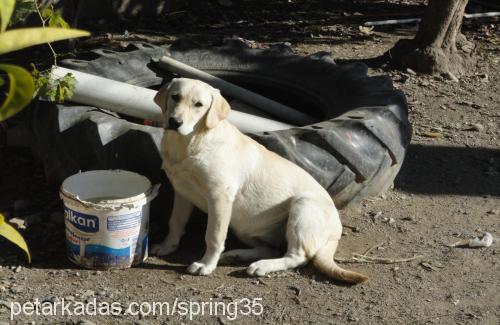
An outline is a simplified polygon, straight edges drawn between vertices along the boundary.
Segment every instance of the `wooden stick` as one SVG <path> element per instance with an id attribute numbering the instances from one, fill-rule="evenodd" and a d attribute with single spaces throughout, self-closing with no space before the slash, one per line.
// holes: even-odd
<path id="1" fill-rule="evenodd" d="M 335 258 L 335 261 L 345 263 L 369 263 L 392 264 L 408 262 L 424 257 L 421 255 L 416 255 L 412 257 L 408 258 L 403 258 L 399 259 L 395 258 L 386 258 L 374 256 L 368 256 L 361 254 L 353 253 L 353 257 L 350 259 Z"/>
<path id="2" fill-rule="evenodd" d="M 371 263 L 375 263 L 390 264 L 407 262 L 412 261 L 416 259 L 422 258 L 424 256 L 418 255 L 408 258 L 403 258 L 399 259 L 393 258 L 386 258 L 374 256 L 368 256 L 360 254 L 354 253 L 352 258 L 360 262 Z"/>

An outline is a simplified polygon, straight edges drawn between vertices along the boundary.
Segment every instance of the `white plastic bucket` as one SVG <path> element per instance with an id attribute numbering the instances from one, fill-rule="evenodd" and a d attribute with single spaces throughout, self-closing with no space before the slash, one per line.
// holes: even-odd
<path id="1" fill-rule="evenodd" d="M 159 185 L 153 186 L 147 178 L 136 173 L 122 170 L 96 170 L 76 174 L 67 178 L 63 183 L 60 190 L 60 196 L 64 203 L 67 250 L 69 259 L 76 264 L 88 268 L 108 269 L 113 268 L 126 268 L 144 261 L 147 257 L 148 247 L 149 205 L 150 201 L 155 198 L 158 192 Z"/>

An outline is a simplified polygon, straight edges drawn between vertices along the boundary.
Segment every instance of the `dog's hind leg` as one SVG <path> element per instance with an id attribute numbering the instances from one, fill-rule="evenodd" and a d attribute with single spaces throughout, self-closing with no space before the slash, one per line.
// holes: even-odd
<path id="1" fill-rule="evenodd" d="M 286 230 L 287 246 L 287 251 L 284 257 L 273 259 L 265 259 L 252 263 L 247 270 L 247 274 L 255 276 L 263 276 L 267 273 L 292 269 L 306 264 L 319 248 L 326 243 L 330 234 L 331 226 L 331 221 L 329 217 L 328 212 L 324 210 L 325 206 L 325 201 L 307 197 L 294 198 L 291 203 L 290 212 Z"/>
<path id="2" fill-rule="evenodd" d="M 280 252 L 272 248 L 267 247 L 263 246 L 253 248 L 245 249 L 234 249 L 223 253 L 220 258 L 220 262 L 229 263 L 236 261 L 247 262 L 252 262 L 260 259 L 264 259 L 275 258 L 279 256 Z"/>
<path id="3" fill-rule="evenodd" d="M 301 252 L 298 254 L 292 254 L 287 252 L 285 256 L 281 258 L 271 259 L 266 259 L 260 260 L 251 264 L 247 269 L 247 274 L 254 276 L 263 276 L 268 273 L 292 269 L 307 263 L 307 259 L 306 255 Z"/>

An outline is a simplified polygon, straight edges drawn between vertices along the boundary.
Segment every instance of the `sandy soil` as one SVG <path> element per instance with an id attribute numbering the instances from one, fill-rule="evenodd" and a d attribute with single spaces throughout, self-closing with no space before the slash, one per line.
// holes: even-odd
<path id="1" fill-rule="evenodd" d="M 407 71 L 391 71 L 386 67 L 372 68 L 371 74 L 390 74 L 398 87 L 407 94 L 414 134 L 405 162 L 393 188 L 383 196 L 366 200 L 340 212 L 345 229 L 337 255 L 343 266 L 368 274 L 369 283 L 357 286 L 347 286 L 327 278 L 310 266 L 260 279 L 246 277 L 244 265 L 220 266 L 211 277 L 190 276 L 184 268 L 203 254 L 204 215 L 194 216 L 178 253 L 163 259 L 151 257 L 143 264 L 128 270 L 106 271 L 83 270 L 69 263 L 65 256 L 64 231 L 56 184 L 46 184 L 41 167 L 26 149 L 0 146 L 0 211 L 9 217 L 27 218 L 33 222 L 23 231 L 32 250 L 33 264 L 27 265 L 18 249 L 0 239 L 0 324 L 8 323 L 12 302 L 38 301 L 55 302 L 61 299 L 76 302 L 120 302 L 124 308 L 130 302 L 169 302 L 171 310 L 175 302 L 224 302 L 229 308 L 224 316 L 219 308 L 217 316 L 193 315 L 195 323 L 230 323 L 238 303 L 237 323 L 320 323 L 341 324 L 350 322 L 364 324 L 500 324 L 500 275 L 498 241 L 488 248 L 473 249 L 447 246 L 463 239 L 470 239 L 488 232 L 500 237 L 500 88 L 498 32 L 493 20 L 466 23 L 465 34 L 477 44 L 478 68 L 457 82 L 438 76 L 426 76 Z M 343 18 L 359 13 L 358 7 L 336 8 L 311 7 L 317 19 L 322 13 L 331 11 L 332 20 L 299 23 L 304 2 L 299 1 L 286 19 L 292 22 L 282 31 L 284 20 L 276 21 L 268 17 L 270 26 L 261 25 L 263 20 L 249 12 L 236 24 L 229 7 L 219 23 L 194 15 L 199 28 L 167 32 L 157 42 L 182 36 L 202 37 L 206 27 L 213 37 L 235 34 L 262 42 L 289 42 L 299 54 L 308 54 L 323 50 L 332 52 L 335 58 L 357 60 L 374 57 L 386 51 L 398 38 L 411 36 L 415 29 L 410 27 L 377 28 L 372 34 L 365 35 L 356 30 L 359 22 Z M 182 315 L 184 309 L 178 307 L 176 315 L 121 315 L 109 317 L 79 316 L 17 316 L 12 323 L 148 324 L 189 322 L 189 315 Z M 370 248 L 369 256 L 397 260 L 410 258 L 410 261 L 389 264 L 352 262 L 352 253 L 365 253 Z M 161 216 L 153 215 L 153 241 L 158 241 L 163 232 Z M 407 11 L 420 9 L 407 1 L 384 9 Z M 260 312 L 259 303 L 263 306 L 261 315 L 243 315 L 249 311 Z M 262 33 L 250 28 L 257 23 Z M 269 3 L 269 13 L 278 10 Z"/>

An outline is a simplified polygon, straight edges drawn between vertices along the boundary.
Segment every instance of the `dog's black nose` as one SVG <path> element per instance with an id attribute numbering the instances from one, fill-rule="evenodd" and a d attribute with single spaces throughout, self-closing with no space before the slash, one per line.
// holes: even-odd
<path id="1" fill-rule="evenodd" d="M 173 117 L 170 117 L 168 121 L 168 128 L 170 129 L 177 130 L 183 123 L 183 122 Z"/>

